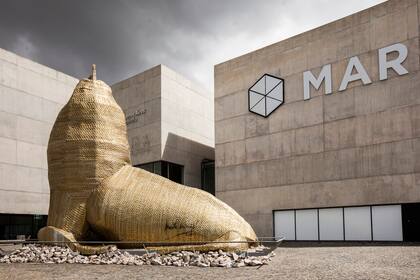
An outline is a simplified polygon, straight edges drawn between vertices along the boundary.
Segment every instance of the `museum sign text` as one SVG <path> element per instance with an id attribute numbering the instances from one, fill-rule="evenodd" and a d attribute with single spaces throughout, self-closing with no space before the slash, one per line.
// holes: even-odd
<path id="1" fill-rule="evenodd" d="M 379 80 L 386 80 L 388 77 L 388 69 L 392 69 L 399 75 L 407 74 L 409 72 L 401 65 L 407 57 L 408 53 L 407 47 L 401 43 L 397 43 L 380 49 L 378 51 L 379 75 Z M 325 94 L 331 94 L 332 92 L 331 63 L 323 66 L 317 78 L 315 77 L 311 71 L 305 71 L 303 74 L 303 78 L 304 100 L 308 100 L 311 98 L 310 93 L 311 84 L 315 89 L 319 89 L 322 83 L 325 82 Z M 345 72 L 338 89 L 339 92 L 346 90 L 349 83 L 355 81 L 360 80 L 365 86 L 372 83 L 368 73 L 357 56 L 354 56 L 349 59 Z M 388 60 L 388 55 L 395 52 L 396 58 Z"/>

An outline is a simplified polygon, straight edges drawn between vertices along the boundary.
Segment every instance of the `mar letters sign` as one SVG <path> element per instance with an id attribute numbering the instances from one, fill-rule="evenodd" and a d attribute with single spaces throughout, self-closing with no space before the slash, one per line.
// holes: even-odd
<path id="1" fill-rule="evenodd" d="M 284 103 L 285 95 L 284 89 L 285 79 L 268 74 L 265 74 L 255 82 L 248 90 L 248 110 L 264 117 L 268 117 L 276 109 Z M 388 70 L 391 69 L 399 75 L 404 75 L 409 72 L 402 64 L 406 59 L 408 55 L 408 49 L 403 43 L 397 43 L 378 49 L 378 57 L 379 81 L 388 80 Z M 311 99 L 311 86 L 317 90 L 321 87 L 323 82 L 326 95 L 332 94 L 333 90 L 332 77 L 332 69 L 331 64 L 323 65 L 317 77 L 313 74 L 310 70 L 303 72 L 303 99 L 307 100 Z M 345 71 L 338 89 L 339 92 L 345 91 L 349 83 L 360 80 L 363 85 L 370 85 L 372 81 L 367 71 L 357 56 L 353 56 L 348 61 Z M 389 59 L 390 54 L 394 54 L 392 59 Z"/>

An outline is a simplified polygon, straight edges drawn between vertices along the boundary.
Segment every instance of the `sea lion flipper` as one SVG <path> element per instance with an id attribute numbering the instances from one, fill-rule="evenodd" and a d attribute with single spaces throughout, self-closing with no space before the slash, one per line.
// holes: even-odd
<path id="1" fill-rule="evenodd" d="M 38 240 L 43 241 L 54 241 L 53 245 L 59 245 L 61 246 L 66 245 L 74 251 L 77 251 L 83 254 L 98 254 L 107 252 L 110 248 L 110 246 L 101 246 L 83 245 L 78 242 L 75 238 L 73 234 L 67 231 L 51 226 L 47 226 L 40 229 L 38 233 Z"/>

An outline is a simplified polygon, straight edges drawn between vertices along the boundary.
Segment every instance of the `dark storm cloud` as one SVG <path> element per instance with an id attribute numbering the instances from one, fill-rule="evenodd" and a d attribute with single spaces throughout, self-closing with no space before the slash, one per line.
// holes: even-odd
<path id="1" fill-rule="evenodd" d="M 77 0 L 70 1 L 58 0 L 0 0 L 0 47 L 11 51 L 79 78 L 86 76 L 92 63 L 97 63 L 99 78 L 111 84 L 135 74 L 160 63 L 165 64 L 177 71 L 204 84 L 208 89 L 212 91 L 213 65 L 276 41 L 381 2 L 377 0 L 338 1 L 332 0 L 304 1 L 271 0 L 259 1 L 229 0 L 220 1 L 212 0 L 121 1 Z"/>

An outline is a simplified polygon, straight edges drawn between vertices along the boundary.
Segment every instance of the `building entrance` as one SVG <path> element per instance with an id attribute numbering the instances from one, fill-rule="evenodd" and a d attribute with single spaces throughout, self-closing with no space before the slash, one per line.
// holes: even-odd
<path id="1" fill-rule="evenodd" d="M 201 165 L 201 189 L 202 189 L 214 195 L 215 195 L 215 175 L 214 160 L 204 160 Z"/>
<path id="2" fill-rule="evenodd" d="M 419 242 L 420 240 L 420 203 L 414 203 L 410 204 L 403 204 L 402 207 L 402 215 L 403 233 L 404 241 L 415 242 Z"/>

